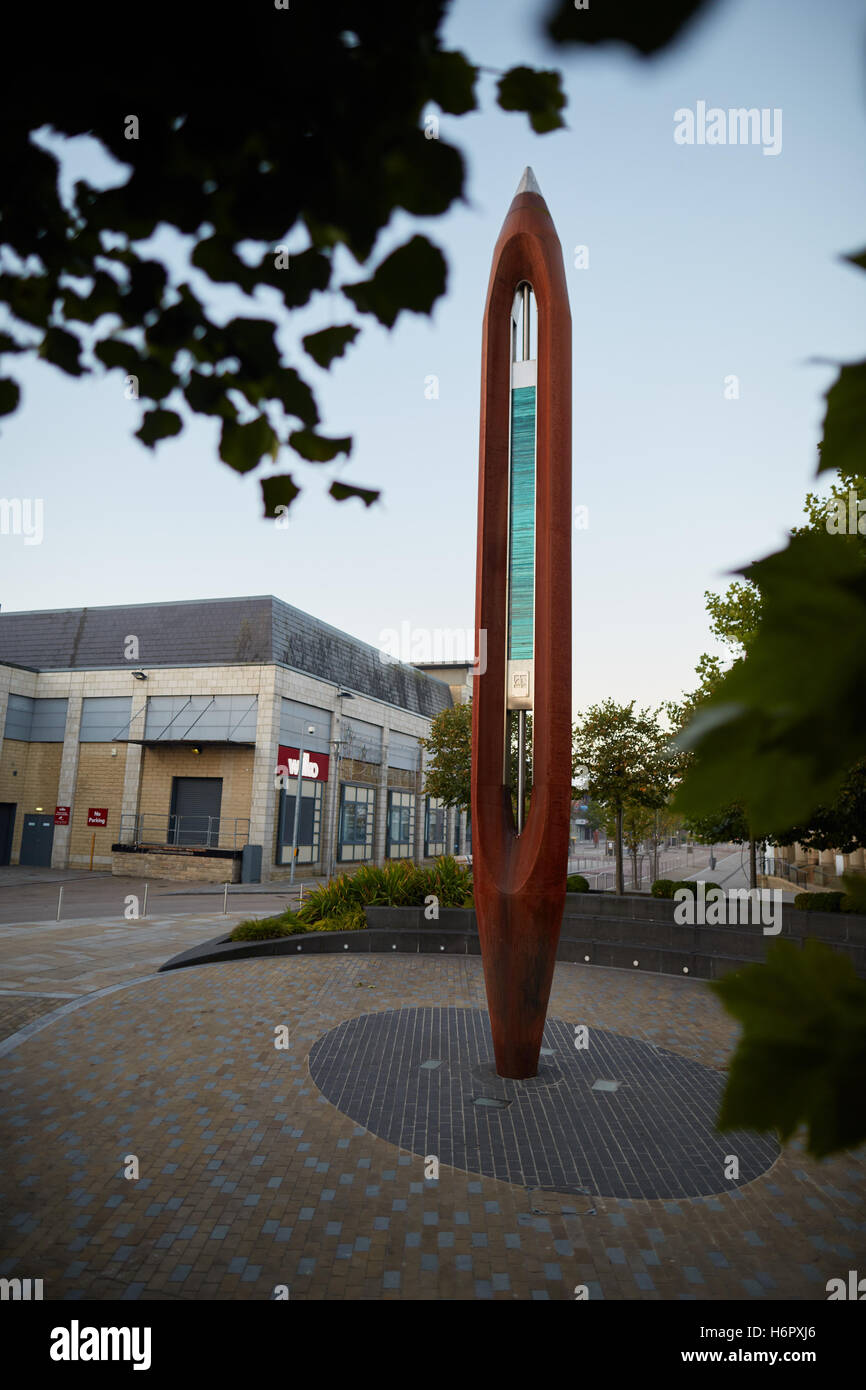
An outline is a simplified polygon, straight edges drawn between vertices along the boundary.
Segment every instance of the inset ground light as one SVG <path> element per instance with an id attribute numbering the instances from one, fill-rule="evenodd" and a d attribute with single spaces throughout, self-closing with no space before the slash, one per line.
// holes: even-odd
<path id="1" fill-rule="evenodd" d="M 772 1139 L 748 1133 L 718 1134 L 713 1127 L 725 1081 L 722 1074 L 677 1054 L 632 1038 L 592 1027 L 586 1048 L 576 1049 L 573 1023 L 548 1018 L 538 1076 L 526 1081 L 504 1081 L 496 1075 L 488 1014 L 478 1009 L 429 1007 L 386 1010 L 349 1019 L 317 1040 L 310 1053 L 310 1073 L 319 1090 L 336 1108 L 377 1136 L 421 1156 L 436 1155 L 438 1162 L 526 1187 L 615 1198 L 682 1198 L 714 1195 L 754 1180 L 774 1163 L 780 1151 Z M 738 1179 L 725 1179 L 726 1161 L 731 1154 L 738 1159 Z"/>

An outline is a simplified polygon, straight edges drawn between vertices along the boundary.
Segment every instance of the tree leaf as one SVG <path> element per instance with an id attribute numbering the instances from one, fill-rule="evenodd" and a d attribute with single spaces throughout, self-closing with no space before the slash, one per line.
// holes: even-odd
<path id="1" fill-rule="evenodd" d="M 394 202 L 416 216 L 437 216 L 445 212 L 462 193 L 464 181 L 464 164 L 462 156 L 457 149 L 441 140 L 427 140 L 422 130 L 415 130 L 408 133 L 403 143 L 383 157 L 382 166 L 392 190 Z"/>
<path id="2" fill-rule="evenodd" d="M 312 429 L 293 432 L 289 438 L 289 443 L 301 457 L 312 463 L 323 463 L 331 461 L 339 453 L 344 453 L 348 456 L 351 452 L 352 444 L 352 437 L 330 439 L 317 435 Z"/>
<path id="3" fill-rule="evenodd" d="M 261 380 L 260 385 L 265 396 L 279 401 L 287 414 L 295 416 L 310 428 L 319 423 L 319 416 L 314 396 L 309 386 L 292 367 L 282 367 L 277 371 L 273 372 Z"/>
<path id="4" fill-rule="evenodd" d="M 228 354 L 239 358 L 243 371 L 255 378 L 260 378 L 278 369 L 280 362 L 280 356 L 274 341 L 275 324 L 267 319 L 235 318 L 228 322 L 223 330 Z"/>
<path id="5" fill-rule="evenodd" d="M 354 341 L 360 330 L 352 324 L 332 327 L 304 337 L 302 343 L 307 352 L 320 367 L 328 368 L 335 357 L 343 356 L 348 345 Z"/>
<path id="6" fill-rule="evenodd" d="M 822 942 L 806 939 L 802 951 L 790 941 L 773 941 L 768 947 L 766 963 L 746 967 L 710 984 L 726 1010 L 742 1023 L 742 1036 L 732 1059 L 718 1122 L 718 1129 L 777 1129 L 785 1142 L 802 1123 L 808 1126 L 808 1151 L 817 1158 L 859 1145 L 866 1136 L 866 1090 L 861 1082 L 866 1068 L 866 982 L 858 979 L 851 959 Z"/>
<path id="7" fill-rule="evenodd" d="M 46 331 L 39 350 L 39 356 L 57 366 L 67 374 L 77 376 L 84 374 L 85 370 L 80 361 L 81 344 L 73 334 L 61 328 L 51 327 Z"/>
<path id="8" fill-rule="evenodd" d="M 146 313 L 159 309 L 162 305 L 168 278 L 165 266 L 153 260 L 142 261 L 135 257 L 129 268 L 129 285 L 120 302 L 120 310 L 127 325 L 138 324 Z"/>
<path id="9" fill-rule="evenodd" d="M 178 384 L 178 377 L 174 372 L 151 357 L 142 357 L 133 372 L 138 376 L 138 381 L 140 394 L 155 400 L 165 399 Z"/>
<path id="10" fill-rule="evenodd" d="M 105 272 L 99 271 L 94 276 L 94 284 L 89 294 L 83 298 L 70 288 L 65 291 L 62 298 L 63 311 L 67 320 L 72 319 L 92 325 L 105 314 L 119 312 L 121 301 L 120 289 L 112 277 Z"/>
<path id="11" fill-rule="evenodd" d="M 191 258 L 192 264 L 206 273 L 211 280 L 217 283 L 234 283 L 240 285 L 247 292 L 253 291 L 259 280 L 254 269 L 246 265 L 234 251 L 230 240 L 222 236 L 214 235 L 199 242 L 194 249 Z"/>
<path id="12" fill-rule="evenodd" d="M 332 497 L 339 502 L 352 497 L 357 497 L 361 499 L 367 508 L 380 497 L 380 491 L 342 483 L 335 480 L 329 490 Z"/>
<path id="13" fill-rule="evenodd" d="M 626 43 L 644 55 L 652 54 L 669 44 L 702 8 L 709 8 L 708 0 L 667 0 L 663 5 L 642 3 L 635 5 L 598 4 L 596 0 L 582 8 L 577 9 L 573 0 L 558 0 L 557 7 L 547 27 L 551 37 L 557 44 L 578 43 L 591 45 L 615 40 Z"/>
<path id="14" fill-rule="evenodd" d="M 842 875 L 842 881 L 845 891 L 856 907 L 857 912 L 866 915 L 866 878 L 858 874 Z"/>
<path id="15" fill-rule="evenodd" d="M 276 517 L 276 506 L 290 507 L 294 500 L 299 494 L 301 489 L 295 485 L 291 475 L 281 475 L 261 480 L 265 517 Z"/>
<path id="16" fill-rule="evenodd" d="M 218 375 L 208 375 L 192 372 L 184 388 L 184 394 L 191 408 L 198 413 L 210 415 L 232 420 L 237 419 L 237 409 L 226 394 L 226 380 Z"/>
<path id="17" fill-rule="evenodd" d="M 25 322 L 38 327 L 46 326 L 51 312 L 53 292 L 52 284 L 48 276 L 40 275 L 28 275 L 20 276 L 7 273 L 0 275 L 0 299 L 8 304 L 12 313 Z"/>
<path id="18" fill-rule="evenodd" d="M 193 341 L 193 330 L 202 323 L 204 318 L 201 306 L 189 290 L 188 286 L 180 286 L 181 294 L 180 300 L 163 311 L 154 323 L 146 328 L 145 335 L 147 342 L 150 347 L 174 352 L 181 348 L 189 346 Z"/>
<path id="19" fill-rule="evenodd" d="M 181 417 L 174 411 L 159 408 L 145 412 L 142 423 L 135 435 L 148 447 L 153 448 L 159 440 L 176 435 L 181 432 L 183 423 Z"/>
<path id="20" fill-rule="evenodd" d="M 0 415 L 10 414 L 17 409 L 20 398 L 20 389 L 17 383 L 9 378 L 0 378 Z"/>
<path id="21" fill-rule="evenodd" d="M 137 374 L 142 360 L 136 348 L 131 344 L 122 340 L 110 338 L 96 344 L 94 348 L 95 355 L 108 369 L 121 368 L 128 374 Z"/>
<path id="22" fill-rule="evenodd" d="M 419 313 L 429 313 L 435 300 L 445 292 L 447 269 L 443 254 L 423 236 L 418 235 L 389 255 L 377 268 L 370 280 L 342 286 L 343 291 L 355 304 L 359 311 L 373 314 L 390 329 L 403 309 Z"/>
<path id="23" fill-rule="evenodd" d="M 733 799 L 741 803 L 755 838 L 771 835 L 777 829 L 808 821 L 818 806 L 832 802 L 853 764 L 866 755 L 866 726 L 861 715 L 866 703 L 866 566 L 861 548 L 825 531 L 794 535 L 786 549 L 750 566 L 744 573 L 756 582 L 763 599 L 760 625 L 746 658 L 735 665 L 678 739 L 679 746 L 695 751 L 695 760 L 675 796 L 675 808 L 689 817 L 710 816 Z"/>
<path id="24" fill-rule="evenodd" d="M 499 105 L 506 111 L 523 111 L 529 114 L 531 126 L 538 133 L 546 133 L 565 125 L 560 113 L 567 100 L 561 88 L 561 76 L 556 70 L 542 71 L 520 66 L 507 71 L 497 84 Z"/>
<path id="25" fill-rule="evenodd" d="M 227 419 L 223 422 L 219 453 L 224 462 L 240 473 L 245 473 L 255 468 L 265 454 L 271 454 L 278 442 L 273 430 L 265 416 L 259 416 L 243 425 Z"/>
<path id="26" fill-rule="evenodd" d="M 826 395 L 827 406 L 823 425 L 823 440 L 818 471 L 835 470 L 851 474 L 862 470 L 864 463 L 866 431 L 866 360 L 843 367 L 837 379 Z"/>
<path id="27" fill-rule="evenodd" d="M 279 290 L 287 308 L 301 307 L 309 301 L 313 293 L 325 291 L 330 283 L 331 261 L 329 256 L 314 247 L 290 256 L 288 266 L 283 267 L 281 253 L 276 249 L 266 254 L 256 272 L 257 282 L 267 284 Z"/>
<path id="28" fill-rule="evenodd" d="M 475 86 L 479 70 L 467 60 L 463 54 L 457 51 L 439 51 L 432 54 L 430 62 L 430 83 L 429 97 L 446 113 L 461 115 L 476 109 Z"/>

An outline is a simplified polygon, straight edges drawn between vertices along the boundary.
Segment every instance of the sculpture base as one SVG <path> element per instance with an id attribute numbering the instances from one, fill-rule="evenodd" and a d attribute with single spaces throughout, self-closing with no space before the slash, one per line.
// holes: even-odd
<path id="1" fill-rule="evenodd" d="M 419 1157 L 528 1188 L 629 1199 L 709 1196 L 750 1182 L 770 1167 L 780 1152 L 774 1142 L 750 1133 L 718 1135 L 712 1126 L 724 1084 L 724 1075 L 682 1056 L 629 1037 L 592 1027 L 587 1048 L 577 1051 L 573 1024 L 548 1018 L 536 1077 L 517 1082 L 495 1075 L 489 1016 L 480 1009 L 426 1007 L 394 1010 L 351 1018 L 316 1040 L 308 1061 L 313 1082 L 336 1108 L 380 1138 Z M 739 1176 L 735 1182 L 725 1177 L 725 1158 L 733 1152 L 739 1157 Z"/>

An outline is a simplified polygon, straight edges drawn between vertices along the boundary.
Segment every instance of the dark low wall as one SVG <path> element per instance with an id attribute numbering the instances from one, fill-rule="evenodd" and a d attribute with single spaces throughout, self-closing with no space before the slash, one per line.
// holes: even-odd
<path id="1" fill-rule="evenodd" d="M 711 979 L 765 958 L 767 946 L 778 937 L 764 934 L 760 925 L 680 926 L 674 921 L 675 902 L 635 895 L 619 898 L 598 894 L 568 894 L 557 958 L 562 961 Z M 262 942 L 228 942 L 224 934 L 172 958 L 160 968 L 166 970 L 225 960 L 277 955 L 373 952 L 480 955 L 480 948 L 475 911 L 443 908 L 437 921 L 426 920 L 423 908 L 372 908 L 366 909 L 368 929 L 354 932 L 319 932 Z M 783 904 L 781 937 L 801 945 L 807 937 L 820 939 L 851 959 L 859 975 L 866 978 L 866 917 L 860 915 L 805 912 Z"/>

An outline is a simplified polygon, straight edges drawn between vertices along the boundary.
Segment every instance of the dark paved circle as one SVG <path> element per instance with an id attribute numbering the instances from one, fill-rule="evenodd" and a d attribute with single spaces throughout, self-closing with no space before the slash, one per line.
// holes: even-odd
<path id="1" fill-rule="evenodd" d="M 771 1166 L 780 1151 L 773 1141 L 748 1133 L 717 1134 L 713 1128 L 724 1083 L 722 1074 L 681 1056 L 635 1039 L 592 1027 L 586 1049 L 576 1050 L 574 1026 L 548 1018 L 538 1077 L 520 1083 L 496 1077 L 488 1014 L 482 1010 L 435 1007 L 397 1009 L 351 1018 L 319 1038 L 310 1051 L 310 1073 L 319 1090 L 335 1107 L 376 1135 L 419 1156 L 435 1155 L 442 1163 L 526 1187 L 621 1198 L 678 1198 L 716 1194 L 752 1181 Z M 726 1155 L 739 1159 L 738 1179 L 725 1179 Z M 616 1088 L 597 1089 L 598 1082 L 618 1083 Z"/>

